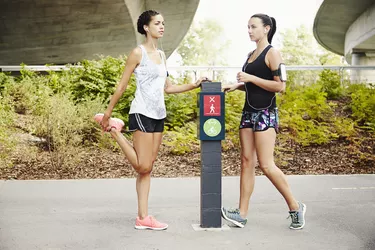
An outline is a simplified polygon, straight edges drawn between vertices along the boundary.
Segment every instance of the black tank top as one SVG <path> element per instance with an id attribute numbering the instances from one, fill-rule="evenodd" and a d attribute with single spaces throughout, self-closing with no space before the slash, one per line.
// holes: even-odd
<path id="1" fill-rule="evenodd" d="M 246 82 L 245 85 L 246 93 L 246 97 L 245 104 L 243 110 L 253 112 L 269 108 L 272 109 L 276 107 L 276 100 L 275 93 L 266 90 L 256 85 L 251 82 Z M 271 71 L 268 67 L 265 62 L 265 57 L 267 53 L 272 46 L 268 45 L 256 59 L 252 63 L 247 63 L 252 53 L 248 57 L 242 69 L 243 72 L 253 75 L 266 80 L 273 80 L 273 76 Z"/>

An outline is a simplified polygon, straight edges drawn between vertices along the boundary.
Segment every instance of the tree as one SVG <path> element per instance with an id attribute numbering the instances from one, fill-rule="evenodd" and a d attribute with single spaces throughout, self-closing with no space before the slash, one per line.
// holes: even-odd
<path id="1" fill-rule="evenodd" d="M 230 45 L 230 41 L 227 40 L 222 36 L 223 32 L 223 28 L 216 20 L 207 19 L 197 24 L 193 24 L 185 37 L 182 41 L 177 49 L 177 53 L 181 56 L 182 64 L 185 65 L 208 65 L 212 66 L 216 65 L 225 66 L 226 64 L 226 58 L 225 51 L 228 47 Z"/>
<path id="2" fill-rule="evenodd" d="M 292 29 L 288 29 L 282 32 L 281 31 L 282 41 L 282 47 L 281 52 L 284 60 L 286 64 L 291 65 L 343 65 L 343 57 L 333 53 L 325 49 L 317 43 L 312 33 L 304 24 L 294 30 Z"/>
<path id="3" fill-rule="evenodd" d="M 204 65 L 211 66 L 226 66 L 227 57 L 226 52 L 231 42 L 223 36 L 223 28 L 216 20 L 206 19 L 206 20 L 193 24 L 177 49 L 177 53 L 181 56 L 181 64 L 191 66 L 200 66 Z M 216 72 L 210 71 L 203 74 L 207 75 L 212 74 L 212 79 L 215 80 L 222 81 L 224 76 L 225 72 Z M 184 75 L 186 80 L 187 76 L 185 71 Z"/>
<path id="4" fill-rule="evenodd" d="M 344 65 L 344 58 L 325 49 L 317 43 L 311 31 L 306 26 L 302 25 L 295 29 L 288 29 L 282 32 L 281 31 L 282 43 L 282 48 L 280 51 L 284 61 L 287 65 Z M 302 71 L 288 71 L 288 86 L 292 88 L 296 85 L 310 84 L 317 81 L 321 76 L 322 73 L 310 70 L 306 70 Z"/>

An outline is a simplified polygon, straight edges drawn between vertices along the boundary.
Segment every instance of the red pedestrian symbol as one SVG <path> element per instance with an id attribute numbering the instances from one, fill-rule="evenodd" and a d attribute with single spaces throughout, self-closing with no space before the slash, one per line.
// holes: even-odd
<path id="1" fill-rule="evenodd" d="M 204 98 L 204 116 L 220 116 L 221 114 L 221 106 L 220 108 L 221 100 L 221 96 L 219 95 L 205 95 Z"/>

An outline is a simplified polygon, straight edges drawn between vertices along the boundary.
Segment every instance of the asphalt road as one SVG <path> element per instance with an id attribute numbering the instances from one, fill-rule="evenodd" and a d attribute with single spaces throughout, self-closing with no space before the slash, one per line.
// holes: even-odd
<path id="1" fill-rule="evenodd" d="M 160 220 L 169 224 L 168 230 L 159 232 L 153 231 L 139 231 L 134 229 L 134 224 L 137 206 L 136 202 L 135 179 L 64 180 L 44 181 L 0 181 L 0 250 L 33 249 L 174 249 L 278 249 L 282 250 L 299 249 L 351 249 L 355 250 L 364 249 L 375 250 L 375 175 L 326 176 L 288 176 L 289 182 L 296 197 L 307 205 L 306 226 L 303 230 L 295 231 L 288 229 L 289 223 L 287 207 L 281 196 L 266 177 L 260 176 L 256 177 L 255 191 L 252 197 L 248 224 L 243 229 L 232 227 L 228 230 L 216 231 L 195 231 L 192 225 L 200 223 L 200 178 L 156 178 L 152 180 L 150 199 L 150 213 Z M 224 177 L 222 189 L 223 193 L 222 201 L 224 206 L 234 206 L 238 205 L 239 189 L 239 177 Z M 230 224 L 223 220 L 223 224 Z"/>

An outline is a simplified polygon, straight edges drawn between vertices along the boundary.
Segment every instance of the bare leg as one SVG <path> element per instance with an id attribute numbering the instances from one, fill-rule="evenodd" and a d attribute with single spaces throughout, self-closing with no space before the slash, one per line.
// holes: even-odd
<path id="1" fill-rule="evenodd" d="M 290 210 L 298 210 L 299 206 L 292 193 L 289 185 L 283 172 L 275 165 L 274 158 L 274 149 L 276 137 L 275 129 L 271 128 L 267 130 L 262 132 L 255 132 L 255 145 L 258 158 L 260 166 L 263 172 L 273 184 L 285 199 Z"/>
<path id="2" fill-rule="evenodd" d="M 153 133 L 154 137 L 153 143 L 154 142 L 153 146 L 153 150 L 152 163 L 154 164 L 155 161 L 157 157 L 161 143 L 162 143 L 162 133 L 160 132 L 155 132 L 157 133 Z"/>
<path id="3" fill-rule="evenodd" d="M 138 173 L 137 169 L 139 168 L 139 163 L 137 153 L 135 149 L 128 140 L 124 137 L 122 133 L 114 129 L 112 129 L 110 133 L 111 133 L 112 136 L 117 142 L 132 166 Z M 138 131 L 134 132 L 137 133 L 137 132 Z"/>
<path id="4" fill-rule="evenodd" d="M 138 174 L 136 182 L 136 187 L 138 199 L 138 216 L 142 219 L 148 215 L 148 200 L 150 185 L 152 166 L 153 158 L 152 160 L 153 152 L 154 137 L 153 133 L 147 133 L 139 131 L 136 131 L 133 136 L 134 148 L 137 153 L 139 166 L 137 170 Z"/>
<path id="5" fill-rule="evenodd" d="M 136 181 L 136 187 L 138 198 L 138 215 L 141 220 L 148 215 L 148 202 L 150 186 L 151 178 L 151 173 L 153 164 L 156 159 L 161 142 L 162 138 L 162 133 L 144 133 L 139 131 L 139 133 L 147 134 L 147 136 L 152 134 L 152 143 L 148 144 L 148 149 L 151 154 L 146 157 L 150 157 L 151 161 L 148 168 L 144 169 L 144 171 L 139 171 Z M 142 140 L 142 135 L 134 139 L 134 143 L 137 149 L 138 144 L 136 140 Z M 143 144 L 139 145 L 140 146 Z"/>
<path id="6" fill-rule="evenodd" d="M 247 217 L 250 198 L 254 188 L 255 178 L 255 168 L 257 160 L 256 151 L 255 153 L 254 135 L 253 130 L 249 128 L 240 129 L 241 156 L 241 164 L 240 187 L 240 196 L 239 205 L 240 213 L 241 217 L 245 218 Z"/>
<path id="7" fill-rule="evenodd" d="M 140 219 L 148 216 L 148 201 L 150 186 L 151 177 L 152 165 L 154 161 L 154 141 L 155 133 L 147 133 L 140 131 L 136 131 L 133 135 L 133 139 L 134 147 L 130 144 L 126 138 L 119 132 L 113 129 L 112 128 L 111 134 L 117 142 L 127 158 L 135 170 L 138 174 L 136 181 L 136 188 L 138 200 L 138 215 Z M 157 140 L 160 146 L 161 141 L 161 137 L 156 136 Z"/>

